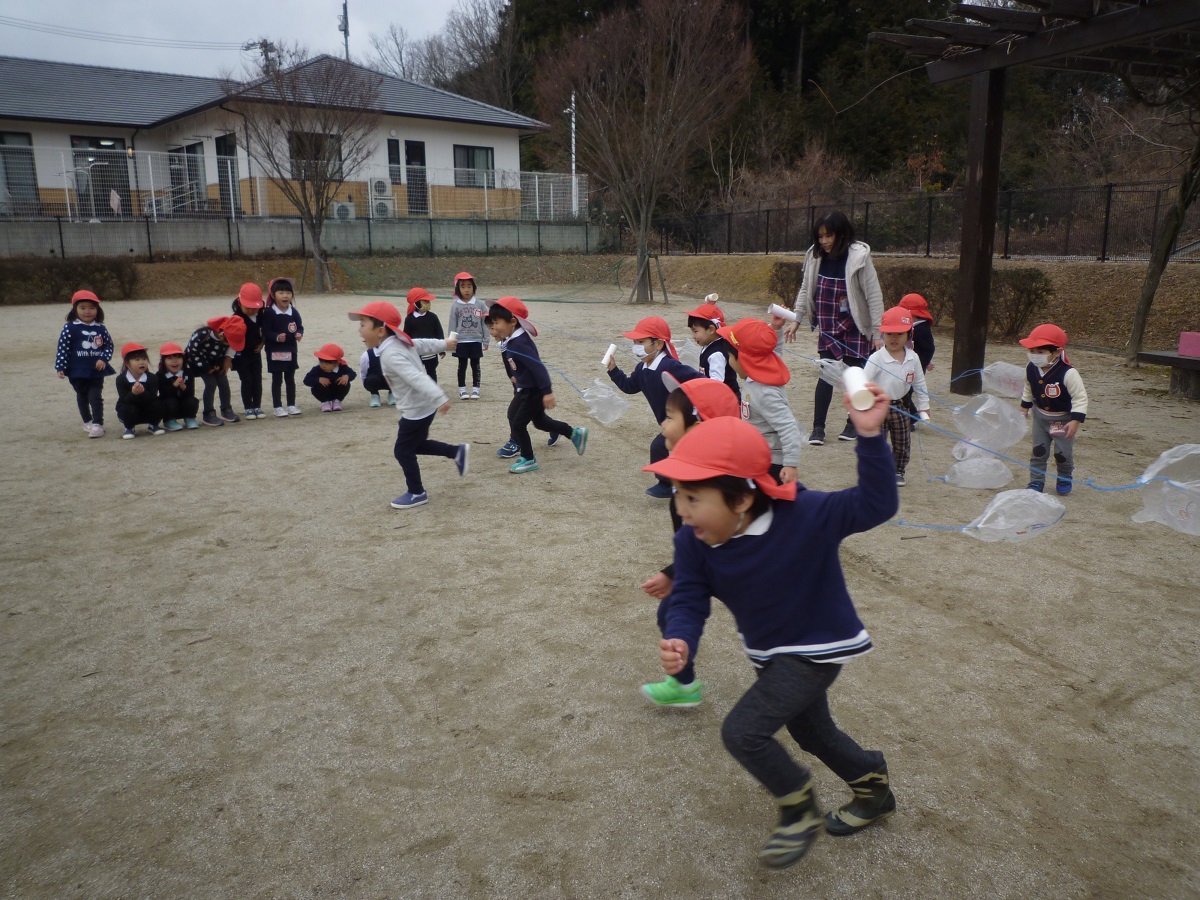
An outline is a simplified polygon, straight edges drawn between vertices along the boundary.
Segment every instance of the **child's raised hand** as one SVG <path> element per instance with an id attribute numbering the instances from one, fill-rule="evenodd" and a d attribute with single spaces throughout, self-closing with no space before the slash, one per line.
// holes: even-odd
<path id="1" fill-rule="evenodd" d="M 131 389 L 133 394 L 138 395 L 144 393 L 144 386 L 139 382 L 135 382 Z"/>
<path id="2" fill-rule="evenodd" d="M 850 402 L 848 397 L 843 392 L 843 403 L 848 412 L 849 417 L 860 437 L 874 437 L 881 433 L 883 423 L 886 419 L 890 409 L 891 401 L 887 393 L 874 382 L 868 382 L 865 387 L 873 392 L 875 399 L 875 403 L 870 409 L 862 411 L 855 409 Z"/>
<path id="3" fill-rule="evenodd" d="M 670 593 L 673 586 L 673 580 L 660 571 L 648 579 L 641 585 L 641 589 L 649 595 L 661 600 L 666 598 Z"/>
<path id="4" fill-rule="evenodd" d="M 556 407 L 556 400 L 552 392 L 543 396 L 543 406 L 545 410 L 550 410 Z"/>
<path id="5" fill-rule="evenodd" d="M 775 314 L 770 314 L 770 325 L 773 330 L 777 331 L 786 326 L 787 320 Z"/>
<path id="6" fill-rule="evenodd" d="M 665 672 L 670 675 L 678 674 L 686 665 L 689 654 L 687 642 L 680 639 L 661 639 L 660 644 L 660 661 Z"/>

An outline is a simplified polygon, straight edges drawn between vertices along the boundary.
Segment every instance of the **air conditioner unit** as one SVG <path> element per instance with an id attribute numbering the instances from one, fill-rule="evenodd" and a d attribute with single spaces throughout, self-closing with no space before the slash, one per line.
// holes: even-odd
<path id="1" fill-rule="evenodd" d="M 389 180 L 381 178 L 371 179 L 369 184 L 372 196 L 378 198 L 386 198 L 391 197 L 393 193 L 392 186 Z"/>
<path id="2" fill-rule="evenodd" d="M 335 201 L 330 204 L 329 213 L 329 218 L 340 221 L 350 220 L 355 218 L 356 212 L 355 204 L 343 201 Z"/>
<path id="3" fill-rule="evenodd" d="M 396 217 L 396 202 L 394 198 L 390 197 L 377 197 L 372 203 L 372 217 L 378 219 L 388 219 Z"/>

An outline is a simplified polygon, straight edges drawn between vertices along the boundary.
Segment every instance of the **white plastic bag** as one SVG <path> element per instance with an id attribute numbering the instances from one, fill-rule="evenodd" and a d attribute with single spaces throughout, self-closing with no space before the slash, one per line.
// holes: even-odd
<path id="1" fill-rule="evenodd" d="M 988 458 L 993 455 L 985 448 L 964 442 L 959 440 L 953 447 L 951 452 L 955 460 L 959 461 Z"/>
<path id="2" fill-rule="evenodd" d="M 599 379 L 595 379 L 593 385 L 584 390 L 582 394 L 591 415 L 603 424 L 608 425 L 613 423 L 619 419 L 631 405 L 612 385 L 603 383 Z"/>
<path id="3" fill-rule="evenodd" d="M 818 377 L 839 391 L 843 389 L 843 383 L 842 372 L 846 369 L 846 364 L 840 360 L 829 358 L 823 358 L 812 361 L 814 365 L 818 370 Z"/>
<path id="4" fill-rule="evenodd" d="M 955 427 L 964 438 L 994 451 L 1004 451 L 1020 441 L 1027 431 L 1027 422 L 1020 410 L 997 398 L 986 394 L 980 394 L 954 410 L 952 416 Z"/>
<path id="5" fill-rule="evenodd" d="M 1027 489 L 1003 491 L 992 500 L 981 515 L 962 530 L 970 535 L 984 542 L 1021 542 L 1036 536 L 1061 520 L 1065 514 L 1067 508 L 1056 499 L 1048 495 Z"/>
<path id="6" fill-rule="evenodd" d="M 680 342 L 676 349 L 679 356 L 679 360 L 688 366 L 699 371 L 700 363 L 701 347 L 690 339 Z"/>
<path id="7" fill-rule="evenodd" d="M 1135 523 L 1157 522 L 1185 534 L 1200 535 L 1200 444 L 1184 444 L 1164 452 L 1139 478 L 1139 482 L 1146 485 L 1142 491 L 1144 508 L 1131 517 Z"/>
<path id="8" fill-rule="evenodd" d="M 1017 399 L 1021 398 L 1026 381 L 1025 369 L 1009 363 L 999 361 L 990 364 L 982 370 L 982 384 L 985 392 L 995 395 Z"/>
<path id="9" fill-rule="evenodd" d="M 948 484 L 969 488 L 992 489 L 1003 487 L 1013 480 L 1013 475 L 1003 461 L 993 456 L 968 458 L 954 464 L 947 472 L 945 479 Z"/>

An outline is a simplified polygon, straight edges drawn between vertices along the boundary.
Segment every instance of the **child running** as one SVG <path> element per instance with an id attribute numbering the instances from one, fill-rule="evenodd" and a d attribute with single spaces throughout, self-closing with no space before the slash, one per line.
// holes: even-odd
<path id="1" fill-rule="evenodd" d="M 459 272 L 454 279 L 454 298 L 451 303 L 448 322 L 450 332 L 457 335 L 457 346 L 453 353 L 458 361 L 457 376 L 460 399 L 468 399 L 465 377 L 467 366 L 470 365 L 472 374 L 472 386 L 469 399 L 479 400 L 480 396 L 481 368 L 482 353 L 489 347 L 489 336 L 484 322 L 488 309 L 484 301 L 475 296 L 477 287 L 474 277 L 469 272 Z"/>
<path id="2" fill-rule="evenodd" d="M 716 304 L 717 294 L 710 294 L 705 298 L 706 302 L 695 309 L 687 313 L 687 321 L 694 340 L 701 347 L 700 360 L 700 372 L 704 377 L 725 383 L 740 401 L 740 389 L 737 374 L 728 364 L 730 353 L 728 343 L 717 331 L 726 325 L 724 313 Z"/>
<path id="3" fill-rule="evenodd" d="M 1042 324 L 1033 329 L 1028 337 L 1018 342 L 1027 349 L 1026 384 L 1022 394 L 1021 405 L 1024 416 L 1032 418 L 1032 454 L 1030 459 L 1031 479 L 1027 488 L 1042 493 L 1048 472 L 1051 449 L 1056 465 L 1056 491 L 1060 496 L 1071 493 L 1073 482 L 1075 437 L 1088 412 L 1088 398 L 1081 375 L 1068 361 L 1065 353 L 1068 337 L 1065 331 L 1053 324 Z"/>
<path id="4" fill-rule="evenodd" d="M 172 432 L 184 429 L 198 429 L 197 415 L 200 403 L 195 396 L 194 381 L 184 370 L 184 349 L 176 343 L 169 342 L 161 345 L 158 372 L 159 397 L 166 430 Z"/>
<path id="5" fill-rule="evenodd" d="M 798 424 L 788 402 L 784 387 L 790 379 L 790 372 L 780 355 L 776 353 L 777 335 L 765 322 L 755 319 L 743 319 L 733 325 L 720 328 L 719 333 L 730 344 L 730 363 L 734 370 L 746 380 L 741 405 L 741 415 L 763 435 L 771 451 L 772 464 L 769 471 L 772 477 L 785 485 L 798 480 L 798 468 L 803 440 Z"/>
<path id="6" fill-rule="evenodd" d="M 668 374 L 663 375 L 664 382 L 670 390 L 666 403 L 666 413 L 661 428 L 668 450 L 672 449 L 683 435 L 699 422 L 722 416 L 738 418 L 739 404 L 732 391 L 723 383 L 704 377 L 679 384 Z M 693 658 L 677 675 L 667 675 L 663 681 L 641 686 L 642 693 L 656 705 L 683 708 L 695 707 L 702 702 L 703 683 L 696 679 Z M 664 630 L 674 576 L 673 562 L 644 583 L 642 589 L 661 601 L 657 613 L 658 628 Z M 678 532 L 682 522 L 672 497 L 670 512 L 674 532 Z"/>
<path id="7" fill-rule="evenodd" d="M 660 427 L 666 415 L 665 404 L 668 391 L 662 380 L 663 373 L 669 373 L 680 383 L 699 377 L 700 373 L 680 362 L 672 344 L 669 325 L 662 317 L 652 316 L 640 320 L 633 330 L 622 334 L 634 342 L 633 355 L 640 360 L 628 376 L 616 364 L 615 359 L 610 359 L 607 365 L 608 376 L 620 390 L 627 394 L 643 393 Z M 667 454 L 664 436 L 660 432 L 651 442 L 650 459 L 651 463 L 664 459 Z M 656 484 L 646 490 L 646 495 L 656 499 L 670 499 L 672 495 L 671 487 L 665 480 L 659 479 Z"/>
<path id="8" fill-rule="evenodd" d="M 221 426 L 226 423 L 237 423 L 240 418 L 233 413 L 227 374 L 231 367 L 234 354 L 245 346 L 245 326 L 241 318 L 234 316 L 223 316 L 209 319 L 205 325 L 192 333 L 184 353 L 184 366 L 188 374 L 200 376 L 204 383 L 202 423 L 211 426 Z M 214 397 L 219 398 L 221 413 L 217 414 L 214 403 Z"/>
<path id="9" fill-rule="evenodd" d="M 344 357 L 342 348 L 338 345 L 330 343 L 323 346 L 313 353 L 319 362 L 304 376 L 303 383 L 310 388 L 313 395 L 320 403 L 321 412 L 342 411 L 342 402 L 350 392 L 350 384 L 357 375 L 348 365 Z"/>
<path id="10" fill-rule="evenodd" d="M 103 379 L 116 373 L 109 363 L 113 354 L 112 338 L 103 324 L 104 317 L 98 296 L 91 291 L 81 290 L 74 293 L 64 326 L 61 330 L 56 352 L 55 367 L 58 377 L 67 379 L 74 390 L 85 433 L 92 439 L 104 436 Z"/>
<path id="11" fill-rule="evenodd" d="M 246 329 L 245 347 L 233 358 L 232 369 L 239 374 L 241 397 L 244 409 L 243 417 L 253 420 L 267 417 L 261 408 L 262 394 L 262 364 L 263 334 L 261 324 L 264 303 L 261 289 L 255 283 L 244 283 L 232 303 L 232 313 L 242 319 Z"/>
<path id="12" fill-rule="evenodd" d="M 275 417 L 281 418 L 301 415 L 302 411 L 296 404 L 295 372 L 298 368 L 298 342 L 303 339 L 304 330 L 301 316 L 293 303 L 294 295 L 291 280 L 277 277 L 270 282 L 268 292 L 269 305 L 263 312 L 263 335 L 267 356 L 267 368 L 272 376 L 272 398 Z M 286 410 L 283 404 L 283 387 L 286 382 Z"/>
<path id="13" fill-rule="evenodd" d="M 441 340 L 445 337 L 440 320 L 431 310 L 432 301 L 437 298 L 422 287 L 414 287 L 408 292 L 407 299 L 408 305 L 407 314 L 404 324 L 404 332 L 414 339 L 423 338 L 428 339 Z M 430 378 L 436 382 L 439 357 L 445 354 L 431 353 L 422 357 L 422 362 Z"/>
<path id="14" fill-rule="evenodd" d="M 528 320 L 528 308 L 517 297 L 502 297 L 493 304 L 485 321 L 490 333 L 498 338 L 500 348 L 513 379 L 515 391 L 507 412 L 510 428 L 510 441 L 517 445 L 519 456 L 509 467 L 509 473 L 518 474 L 534 471 L 539 467 L 533 452 L 528 427 L 530 423 L 540 430 L 569 438 L 580 456 L 585 452 L 588 435 L 587 427 L 574 427 L 550 417 L 547 413 L 556 406 L 550 378 L 532 339 L 538 332 Z"/>
<path id="15" fill-rule="evenodd" d="M 715 596 L 731 611 L 745 652 L 756 668 L 757 679 L 724 719 L 721 738 L 732 756 L 772 794 L 779 809 L 779 823 L 760 852 L 760 862 L 772 868 L 785 868 L 803 857 L 822 829 L 834 835 L 849 835 L 895 812 L 884 754 L 865 749 L 838 728 L 830 713 L 827 695 L 844 662 L 873 649 L 847 591 L 839 557 L 841 539 L 883 523 L 899 509 L 892 457 L 879 431 L 891 404 L 885 392 L 872 385 L 876 405 L 865 412 L 847 408 L 857 434 L 858 486 L 836 492 L 800 490 L 797 484 L 779 485 L 769 474 L 771 455 L 764 439 L 748 422 L 722 417 L 700 423 L 682 437 L 668 458 L 646 468 L 673 480 L 684 526 L 675 537 L 676 574 L 659 654 L 665 672 L 676 675 L 693 659 Z M 821 818 L 811 772 L 798 764 L 774 736 L 784 727 L 801 748 L 817 757 L 851 787 L 855 799 Z"/>
<path id="16" fill-rule="evenodd" d="M 165 435 L 166 429 L 159 425 L 162 417 L 157 377 L 149 371 L 150 363 L 146 348 L 138 343 L 131 342 L 124 345 L 121 350 L 123 365 L 116 377 L 116 385 L 118 396 L 115 411 L 124 428 L 123 439 L 135 439 L 135 427 L 140 424 L 147 424 L 150 435 Z"/>
<path id="17" fill-rule="evenodd" d="M 890 439 L 896 470 L 896 482 L 899 487 L 906 484 L 905 473 L 911 452 L 911 413 L 916 412 L 922 420 L 929 420 L 929 398 L 921 362 L 915 351 L 906 347 L 912 336 L 914 320 L 907 309 L 898 306 L 884 312 L 880 328 L 885 346 L 871 354 L 865 366 L 865 374 L 868 381 L 876 383 L 888 394 L 892 404 L 884 426 Z"/>
<path id="18" fill-rule="evenodd" d="M 367 348 L 378 348 L 382 371 L 390 388 L 395 394 L 400 417 L 394 454 L 405 475 L 407 491 L 390 503 L 394 509 L 409 509 L 428 503 L 428 496 L 422 482 L 418 455 L 442 456 L 453 460 L 460 476 L 465 476 L 469 468 L 469 444 L 452 445 L 428 439 L 428 435 L 435 414 L 449 411 L 450 403 L 446 396 L 425 372 L 420 360 L 421 352 L 453 350 L 456 342 L 453 337 L 440 341 L 425 339 L 415 342 L 402 331 L 400 312 L 388 302 L 374 301 L 347 315 L 351 320 L 359 322 L 359 333 Z"/>

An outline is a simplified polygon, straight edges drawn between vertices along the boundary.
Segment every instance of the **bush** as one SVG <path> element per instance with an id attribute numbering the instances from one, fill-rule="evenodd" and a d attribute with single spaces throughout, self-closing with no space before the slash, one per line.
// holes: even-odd
<path id="1" fill-rule="evenodd" d="M 769 292 L 780 299 L 780 305 L 792 309 L 802 281 L 803 273 L 803 262 L 775 262 L 771 272 L 768 285 Z"/>
<path id="2" fill-rule="evenodd" d="M 67 303 L 75 291 L 85 289 L 93 291 L 102 299 L 130 299 L 133 295 L 138 281 L 138 271 L 133 261 L 125 258 L 84 257 L 69 260 L 17 259 L 0 259 L 0 304 L 6 305 L 30 303 Z"/>

